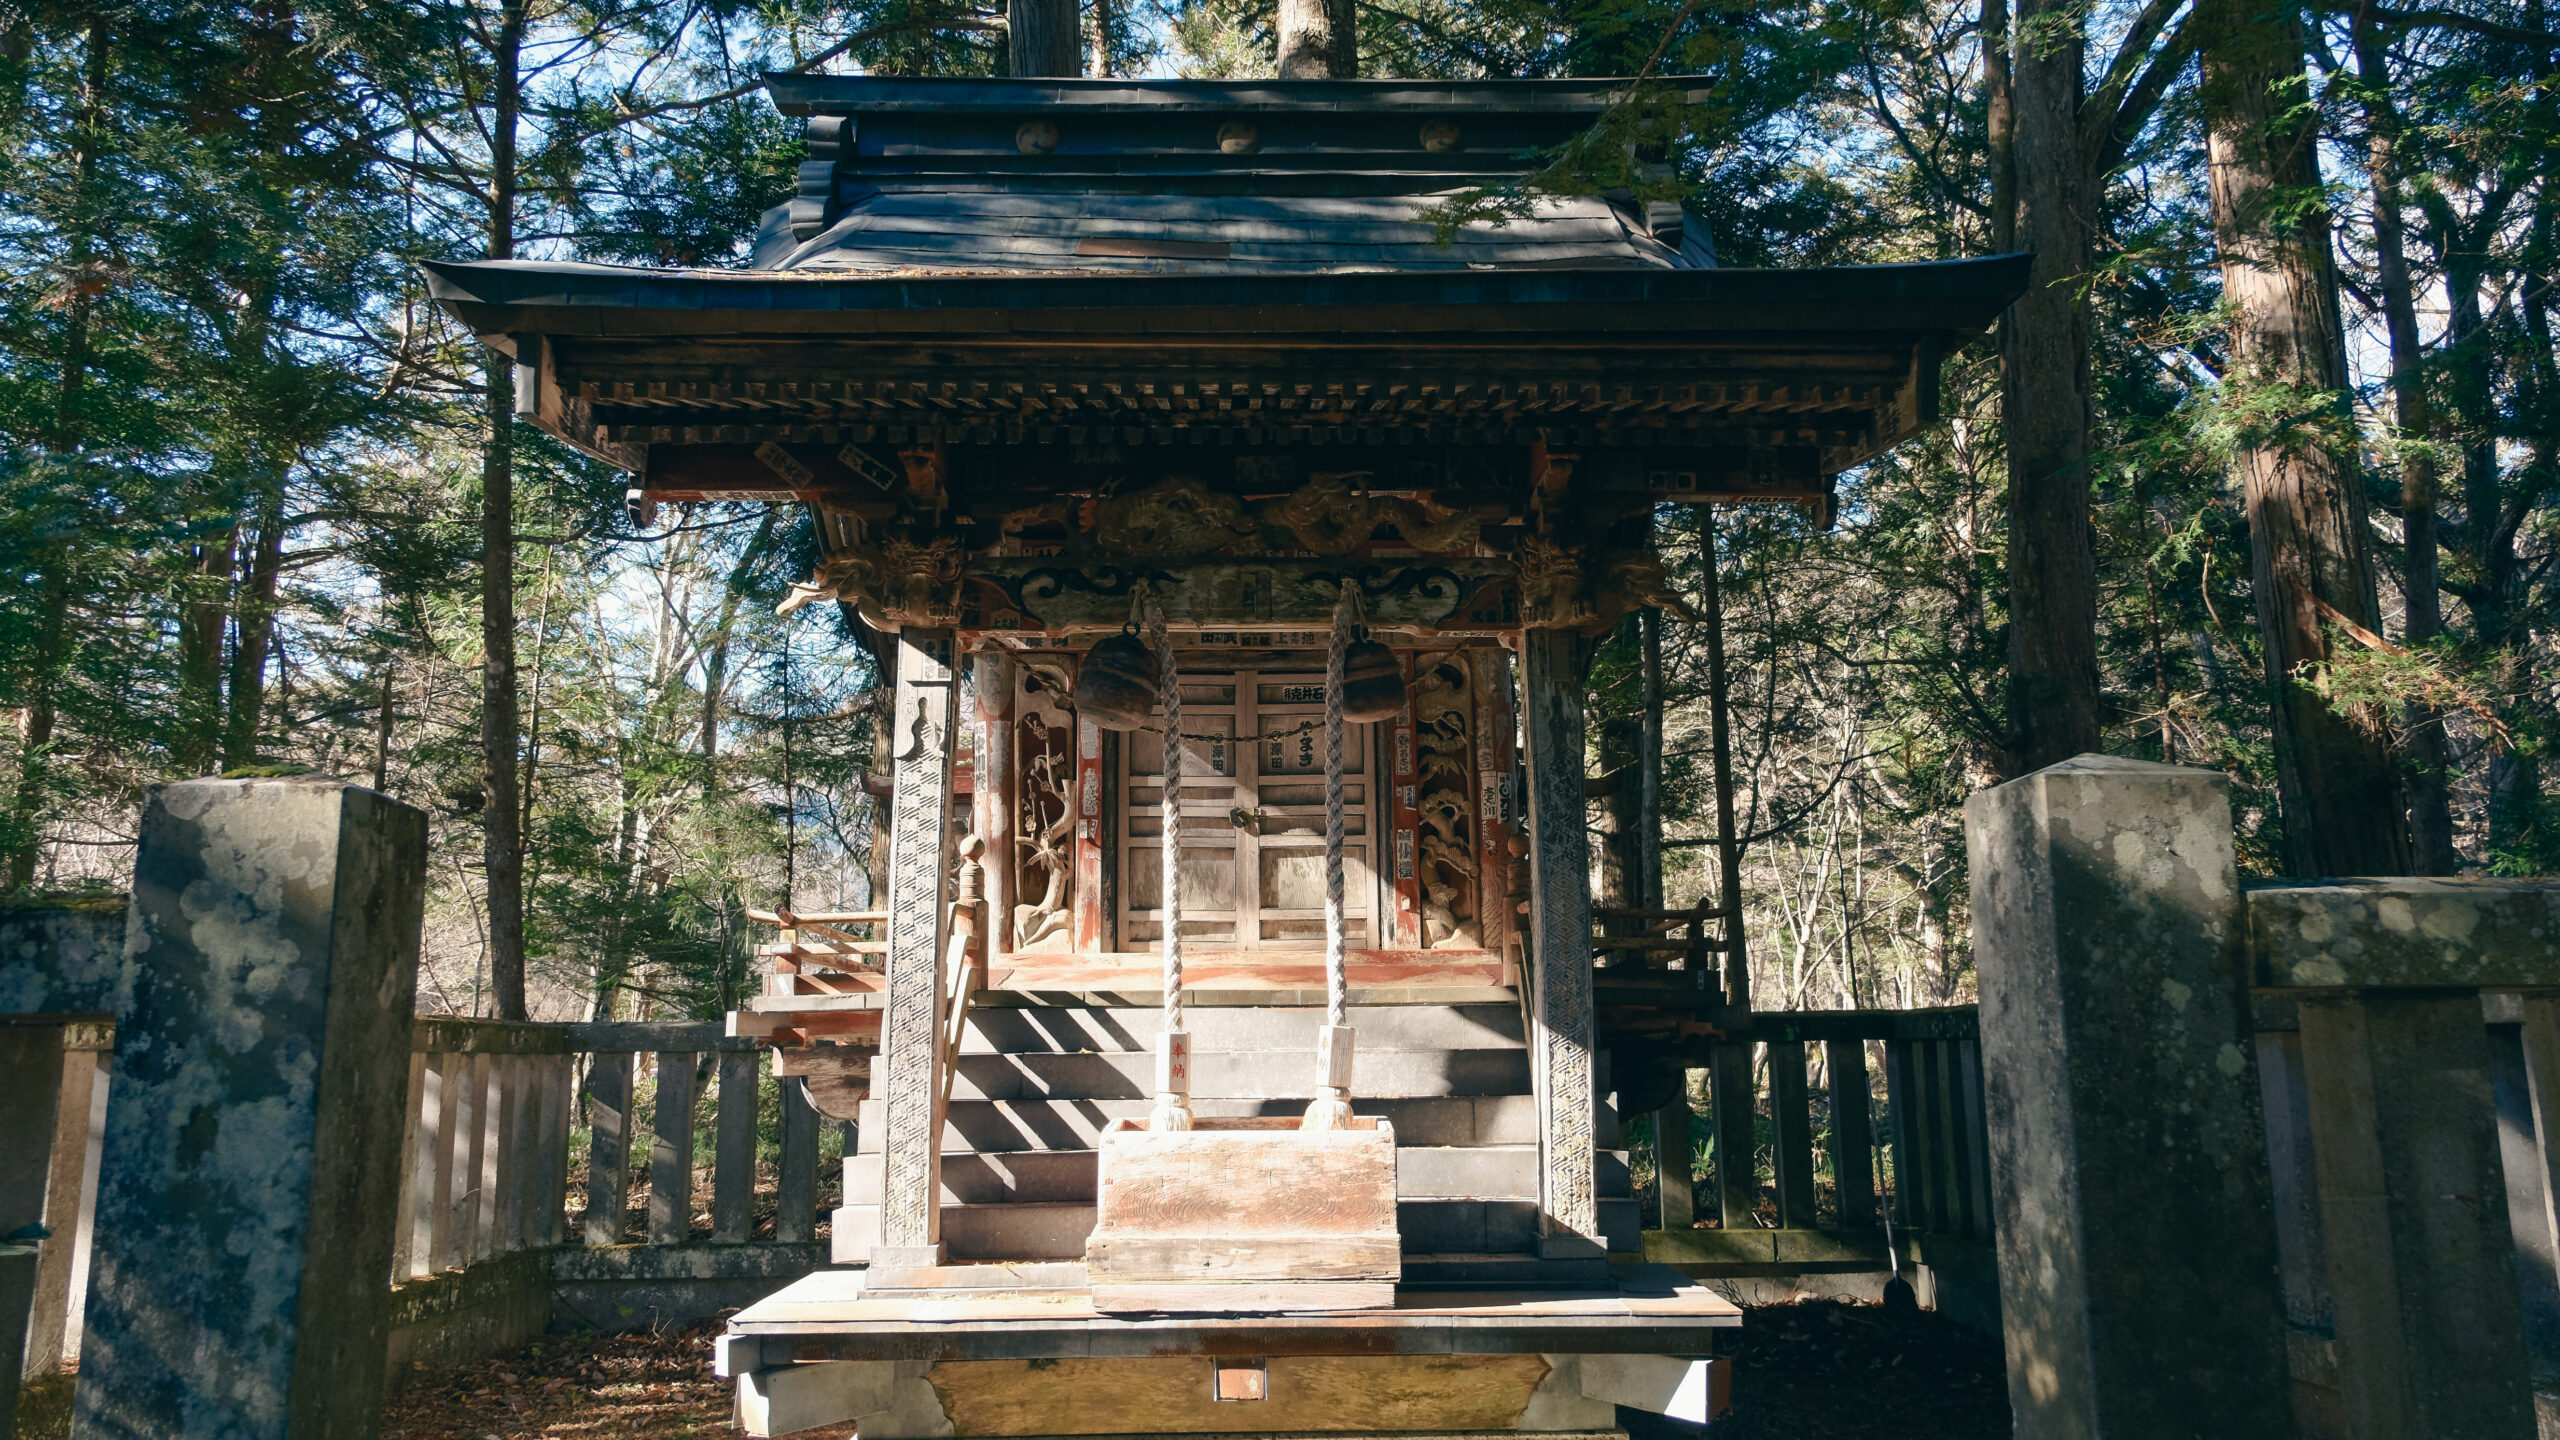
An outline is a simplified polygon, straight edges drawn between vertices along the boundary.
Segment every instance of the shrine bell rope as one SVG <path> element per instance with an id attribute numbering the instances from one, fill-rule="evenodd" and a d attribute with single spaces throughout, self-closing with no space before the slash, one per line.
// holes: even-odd
<path id="1" fill-rule="evenodd" d="M 1347 582 L 1342 585 L 1333 616 L 1324 689 L 1326 790 L 1325 893 L 1327 1019 L 1318 1037 L 1315 1097 L 1302 1120 L 1302 1129 L 1310 1131 L 1348 1129 L 1353 1118 L 1349 1099 L 1355 1034 L 1349 1022 L 1345 941 L 1343 850 L 1343 762 L 1346 650 L 1358 613 L 1357 589 Z"/>
<path id="2" fill-rule="evenodd" d="M 1189 1099 L 1189 1037 L 1184 1027 L 1179 862 L 1181 831 L 1180 799 L 1183 765 L 1180 725 L 1181 697 L 1177 658 L 1167 633 L 1165 615 L 1150 586 L 1140 594 L 1148 643 L 1158 656 L 1160 701 L 1164 731 L 1161 796 L 1162 1029 L 1157 1047 L 1156 1102 L 1148 1123 L 1151 1132 L 1186 1131 L 1194 1128 Z"/>

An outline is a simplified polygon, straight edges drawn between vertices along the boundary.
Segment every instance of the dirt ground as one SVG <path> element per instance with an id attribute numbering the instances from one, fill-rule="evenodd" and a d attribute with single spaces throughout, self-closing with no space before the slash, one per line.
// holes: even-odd
<path id="1" fill-rule="evenodd" d="M 1735 1358 L 1734 1408 L 1708 1432 L 1717 1440 L 2002 1440 L 2011 1433 L 1999 1344 L 1927 1313 L 1896 1319 L 1873 1305 L 1814 1302 L 1755 1308 L 1726 1352 Z M 383 1440 L 585 1440 L 590 1437 L 642 1440 L 726 1440 L 732 1436 L 730 1384 L 711 1375 L 710 1344 L 721 1322 L 707 1321 L 684 1329 L 611 1335 L 553 1335 L 520 1351 L 452 1371 L 416 1374 L 386 1411 Z M 805 1432 L 794 1440 L 852 1440 L 847 1426 Z"/>

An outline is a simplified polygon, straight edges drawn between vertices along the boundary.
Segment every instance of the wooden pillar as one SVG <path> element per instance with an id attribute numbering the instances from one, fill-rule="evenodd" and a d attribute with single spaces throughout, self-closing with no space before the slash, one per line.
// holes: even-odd
<path id="1" fill-rule="evenodd" d="M 1090 721 L 1079 717 L 1074 723 L 1074 794 L 1070 803 L 1075 807 L 1071 884 L 1068 898 L 1073 951 L 1090 954 L 1105 949 L 1103 806 L 1106 770 L 1102 730 Z"/>
<path id="2" fill-rule="evenodd" d="M 1710 1051 L 1711 1106 L 1714 1119 L 1713 1149 L 1719 1201 L 1719 1225 L 1726 1230 L 1748 1230 L 1756 1227 L 1755 1211 L 1758 1200 L 1754 1047 L 1753 1042 L 1727 1040 L 1715 1044 Z"/>
<path id="3" fill-rule="evenodd" d="M 1831 1128 L 1835 1182 L 1840 1226 L 1847 1230 L 1875 1226 L 1877 1218 L 1869 1080 L 1865 1040 L 1850 1039 L 1827 1042 L 1832 1107 Z"/>
<path id="4" fill-rule="evenodd" d="M 1809 1115 L 1806 1052 L 1801 1041 L 1771 1041 L 1767 1047 L 1770 1072 L 1774 1171 L 1778 1191 L 1779 1223 L 1782 1228 L 1813 1228 L 1817 1223 L 1814 1184 L 1813 1146 Z"/>
<path id="5" fill-rule="evenodd" d="M 1534 981 L 1530 1042 L 1539 1111 L 1541 1146 L 1541 1254 L 1557 1258 L 1602 1255 L 1595 1189 L 1595 1085 L 1589 856 L 1583 797 L 1584 759 L 1583 667 L 1585 644 L 1569 631 L 1539 629 L 1522 633 L 1522 709 L 1528 756 L 1528 809 L 1533 906 L 1528 920 Z"/>
<path id="6" fill-rule="evenodd" d="M 909 628 L 900 633 L 896 689 L 892 710 L 893 796 L 886 963 L 887 1001 L 878 1093 L 885 1121 L 881 1243 L 874 1253 L 874 1266 L 939 1265 L 939 1147 L 941 1108 L 937 1070 L 942 1011 L 941 954 L 950 878 L 947 814 L 951 796 L 957 687 L 951 631 Z"/>
<path id="7" fill-rule="evenodd" d="M 1390 842 L 1386 852 L 1391 858 L 1392 908 L 1377 927 L 1372 944 L 1383 949 L 1422 949 L 1426 941 L 1421 929 L 1421 908 L 1416 718 L 1412 697 L 1416 678 L 1412 652 L 1398 656 L 1407 695 L 1401 713 L 1389 724 Z M 1481 917 L 1478 926 L 1480 939 L 1484 928 Z"/>
<path id="8" fill-rule="evenodd" d="M 1016 788 L 1014 726 L 1015 665 L 1010 656 L 990 650 L 973 657 L 972 687 L 982 728 L 977 748 L 972 794 L 973 830 L 985 843 L 984 894 L 988 909 L 985 952 L 989 958 L 1013 949 L 1011 909 L 1016 852 L 1012 827 Z"/>
<path id="9" fill-rule="evenodd" d="M 1689 1230 L 1695 1225 L 1692 1119 L 1684 1076 L 1680 1094 L 1656 1112 L 1655 1119 L 1658 1226 L 1664 1230 Z"/>

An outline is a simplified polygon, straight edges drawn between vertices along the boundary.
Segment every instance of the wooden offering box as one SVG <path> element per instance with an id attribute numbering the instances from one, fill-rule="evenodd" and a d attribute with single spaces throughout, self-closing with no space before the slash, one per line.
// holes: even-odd
<path id="1" fill-rule="evenodd" d="M 1380 1117 L 1361 1116 L 1345 1131 L 1303 1132 L 1296 1117 L 1200 1118 L 1189 1132 L 1154 1133 L 1143 1119 L 1120 1119 L 1098 1137 L 1098 1220 L 1086 1248 L 1094 1308 L 1107 1313 L 1274 1313 L 1392 1308 L 1401 1268 L 1397 1225 L 1395 1144 L 1392 1127 Z"/>

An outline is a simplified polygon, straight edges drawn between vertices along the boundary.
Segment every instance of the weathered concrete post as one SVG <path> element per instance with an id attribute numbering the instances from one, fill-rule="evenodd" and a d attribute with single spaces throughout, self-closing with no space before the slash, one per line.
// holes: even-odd
<path id="1" fill-rule="evenodd" d="M 425 827 L 422 812 L 333 778 L 191 781 L 162 787 L 145 809 L 126 945 L 133 984 L 131 1007 L 120 1014 L 73 1431 L 82 1440 L 217 1440 L 372 1435 L 383 1398 L 395 1213 L 423 898 Z"/>
<path id="2" fill-rule="evenodd" d="M 2085 754 L 1972 797 L 1967 812 L 1984 1071 L 2010 1394 L 2018 1435 L 2043 1440 L 2134 1440 L 2295 1434 L 2280 1305 L 2277 1250 L 2246 985 L 2245 915 L 2234 862 L 2226 778 L 2215 772 Z"/>

